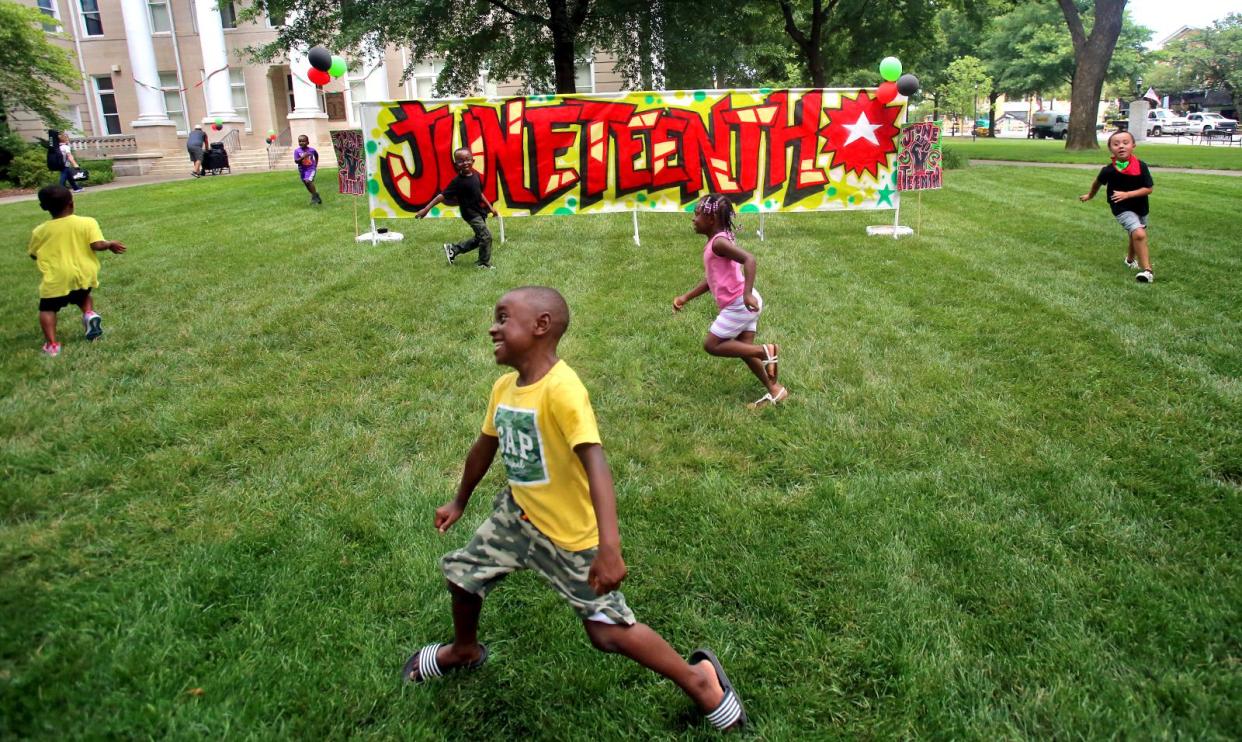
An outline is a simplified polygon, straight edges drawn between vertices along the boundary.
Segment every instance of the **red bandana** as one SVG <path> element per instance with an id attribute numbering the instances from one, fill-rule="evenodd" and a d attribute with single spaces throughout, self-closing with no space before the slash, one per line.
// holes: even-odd
<path id="1" fill-rule="evenodd" d="M 1124 169 L 1117 167 L 1118 163 L 1117 159 L 1114 156 L 1113 161 L 1114 167 L 1121 173 L 1126 175 L 1135 176 L 1139 175 L 1141 171 L 1139 161 L 1137 157 L 1131 156 L 1125 168 Z"/>

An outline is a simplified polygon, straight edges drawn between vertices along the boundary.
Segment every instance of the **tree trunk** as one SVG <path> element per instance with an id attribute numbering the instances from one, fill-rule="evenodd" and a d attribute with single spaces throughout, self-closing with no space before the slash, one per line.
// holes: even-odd
<path id="1" fill-rule="evenodd" d="M 575 70 L 576 60 L 574 39 L 575 32 L 565 0 L 549 0 L 550 17 L 548 26 L 553 38 L 553 58 L 556 94 L 576 94 Z"/>
<path id="2" fill-rule="evenodd" d="M 1090 35 L 1086 35 L 1074 0 L 1058 0 L 1067 21 L 1075 51 L 1075 68 L 1072 82 L 1070 122 L 1066 146 L 1068 150 L 1099 150 L 1096 128 L 1099 100 L 1105 78 L 1121 29 L 1125 0 L 1095 0 L 1094 22 Z"/>
<path id="3" fill-rule="evenodd" d="M 996 137 L 996 106 L 1000 93 L 993 90 L 989 95 L 989 120 L 988 135 L 991 139 Z"/>

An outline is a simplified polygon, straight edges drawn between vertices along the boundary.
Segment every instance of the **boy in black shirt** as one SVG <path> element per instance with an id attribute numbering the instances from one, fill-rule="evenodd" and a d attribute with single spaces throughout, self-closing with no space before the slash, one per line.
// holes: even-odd
<path id="1" fill-rule="evenodd" d="M 1129 234 L 1129 245 L 1125 264 L 1132 268 L 1141 268 L 1135 279 L 1142 283 L 1151 283 L 1155 279 L 1150 264 L 1146 228 L 1149 210 L 1148 196 L 1153 190 L 1153 181 L 1148 167 L 1131 154 L 1137 145 L 1129 131 L 1118 131 L 1109 136 L 1108 147 L 1113 156 L 1112 163 L 1102 168 L 1088 193 L 1079 197 L 1084 202 L 1093 198 L 1101 185 L 1106 185 L 1110 208 L 1116 219 Z"/>
<path id="2" fill-rule="evenodd" d="M 498 212 L 483 195 L 481 180 L 473 168 L 473 156 L 468 148 L 459 148 L 453 152 L 453 164 L 458 174 L 442 192 L 416 214 L 416 218 L 424 218 L 431 209 L 442 202 L 451 205 L 458 205 L 461 217 L 472 227 L 473 236 L 457 244 L 445 243 L 443 247 L 447 261 L 451 266 L 458 255 L 479 249 L 477 266 L 481 268 L 491 269 L 491 234 L 486 223 L 487 214 L 499 216 Z"/>

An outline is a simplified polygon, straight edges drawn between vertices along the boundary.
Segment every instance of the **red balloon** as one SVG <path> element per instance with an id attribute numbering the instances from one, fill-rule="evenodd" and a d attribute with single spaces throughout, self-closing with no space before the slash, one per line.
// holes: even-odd
<path id="1" fill-rule="evenodd" d="M 307 74 L 308 79 L 313 83 L 319 86 L 327 85 L 331 78 L 328 73 L 319 69 L 311 68 Z"/>
<path id="2" fill-rule="evenodd" d="M 221 125 L 217 124 L 212 124 L 212 129 L 216 131 L 220 131 L 223 127 Z"/>
<path id="3" fill-rule="evenodd" d="M 897 86 L 895 82 L 886 81 L 879 85 L 876 95 L 877 100 L 882 103 L 886 104 L 894 100 L 898 93 Z"/>

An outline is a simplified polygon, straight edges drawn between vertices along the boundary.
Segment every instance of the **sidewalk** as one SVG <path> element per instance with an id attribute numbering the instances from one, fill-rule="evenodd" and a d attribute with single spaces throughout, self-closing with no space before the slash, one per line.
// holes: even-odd
<path id="1" fill-rule="evenodd" d="M 86 188 L 84 194 L 77 194 L 77 197 L 85 196 L 89 198 L 89 194 L 98 191 L 110 190 L 135 186 L 186 180 L 192 179 L 188 171 L 184 174 L 174 175 L 150 175 L 119 178 L 110 183 Z M 35 190 L 28 193 L 0 197 L 0 205 L 5 204 L 37 200 L 37 194 Z"/>
<path id="2" fill-rule="evenodd" d="M 999 166 L 1020 166 L 1075 169 L 1086 170 L 1099 170 L 1102 164 L 1056 163 L 975 159 L 969 159 L 970 165 Z M 1176 168 L 1152 166 L 1150 169 L 1154 172 L 1179 173 L 1202 175 L 1218 175 L 1234 177 L 1242 177 L 1242 170 L 1223 170 L 1184 168 Z"/>

